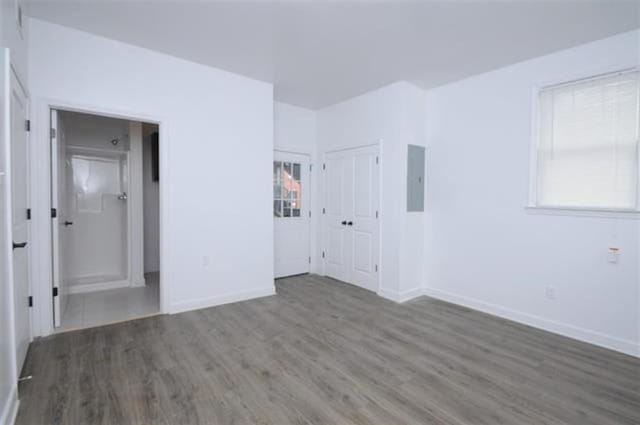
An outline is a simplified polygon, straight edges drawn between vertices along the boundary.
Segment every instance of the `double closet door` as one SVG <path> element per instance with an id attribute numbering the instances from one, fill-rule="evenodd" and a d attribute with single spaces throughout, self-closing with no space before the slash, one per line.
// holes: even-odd
<path id="1" fill-rule="evenodd" d="M 378 145 L 326 153 L 324 165 L 325 209 L 323 216 L 324 260 L 325 275 L 355 285 L 377 292 L 378 287 L 379 229 L 378 221 L 379 213 L 379 180 Z"/>

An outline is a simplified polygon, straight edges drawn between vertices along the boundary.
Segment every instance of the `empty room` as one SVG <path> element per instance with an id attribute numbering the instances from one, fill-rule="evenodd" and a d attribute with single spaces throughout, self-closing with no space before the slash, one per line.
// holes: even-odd
<path id="1" fill-rule="evenodd" d="M 640 425 L 640 2 L 635 0 L 390 0 L 386 1 L 0 0 L 0 357 L 0 425 L 156 425 L 418 424 L 451 425 Z"/>

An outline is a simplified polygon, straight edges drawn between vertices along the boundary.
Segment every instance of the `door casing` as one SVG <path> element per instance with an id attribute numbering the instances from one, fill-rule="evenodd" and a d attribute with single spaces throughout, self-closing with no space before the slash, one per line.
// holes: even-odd
<path id="1" fill-rule="evenodd" d="M 78 104 L 63 99 L 35 98 L 31 104 L 32 110 L 32 136 L 37 142 L 32 150 L 31 162 L 44 163 L 48 166 L 33 169 L 31 186 L 32 192 L 32 209 L 49 212 L 51 207 L 50 140 L 50 114 L 52 109 L 98 115 L 133 121 L 157 124 L 159 128 L 159 163 L 161 179 L 166 182 L 170 176 L 166 131 L 170 124 L 168 118 L 149 115 L 139 111 L 115 110 L 99 105 Z M 49 336 L 54 330 L 52 279 L 51 239 L 52 223 L 50 215 L 41 215 L 34 223 L 32 251 L 34 259 L 32 263 L 34 301 L 33 314 L 33 336 Z M 164 237 L 169 209 L 168 185 L 160 183 L 160 230 L 159 234 L 160 248 L 160 264 L 168 264 L 165 253 L 166 241 Z M 160 268 L 160 313 L 165 314 L 169 312 L 170 287 L 165 266 Z"/>

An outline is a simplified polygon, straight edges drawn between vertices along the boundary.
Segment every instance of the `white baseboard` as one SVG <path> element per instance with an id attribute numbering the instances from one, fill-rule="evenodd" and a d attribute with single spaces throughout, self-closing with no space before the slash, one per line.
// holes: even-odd
<path id="1" fill-rule="evenodd" d="M 382 297 L 398 303 L 402 303 L 418 297 L 424 295 L 424 291 L 423 288 L 416 288 L 402 292 L 388 291 L 390 290 L 380 289 L 377 294 Z"/>
<path id="2" fill-rule="evenodd" d="M 17 395 L 17 386 L 14 386 L 8 396 L 0 413 L 0 424 L 14 425 L 17 416 L 19 405 L 19 401 Z"/>
<path id="3" fill-rule="evenodd" d="M 67 289 L 69 294 L 74 294 L 92 292 L 99 291 L 122 288 L 131 286 L 128 280 L 121 280 L 123 281 L 100 282 L 94 283 L 73 285 L 69 285 Z"/>
<path id="4" fill-rule="evenodd" d="M 625 340 L 597 332 L 572 325 L 521 312 L 497 305 L 447 292 L 432 288 L 424 288 L 422 291 L 424 295 L 480 311 L 509 320 L 557 334 L 584 342 L 627 354 L 636 357 L 640 357 L 640 344 L 633 341 Z"/>
<path id="5" fill-rule="evenodd" d="M 232 293 L 205 299 L 197 299 L 179 302 L 172 304 L 169 308 L 170 314 L 172 314 L 211 307 L 231 303 L 238 302 L 267 296 L 276 295 L 275 286 L 273 286 L 266 288 L 260 288 Z"/>

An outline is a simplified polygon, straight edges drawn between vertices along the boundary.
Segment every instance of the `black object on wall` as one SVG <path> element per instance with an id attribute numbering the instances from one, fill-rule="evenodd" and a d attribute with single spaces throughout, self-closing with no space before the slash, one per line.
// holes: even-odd
<path id="1" fill-rule="evenodd" d="M 155 132 L 151 134 L 151 146 L 152 168 L 152 181 L 159 182 L 159 132 Z"/>

